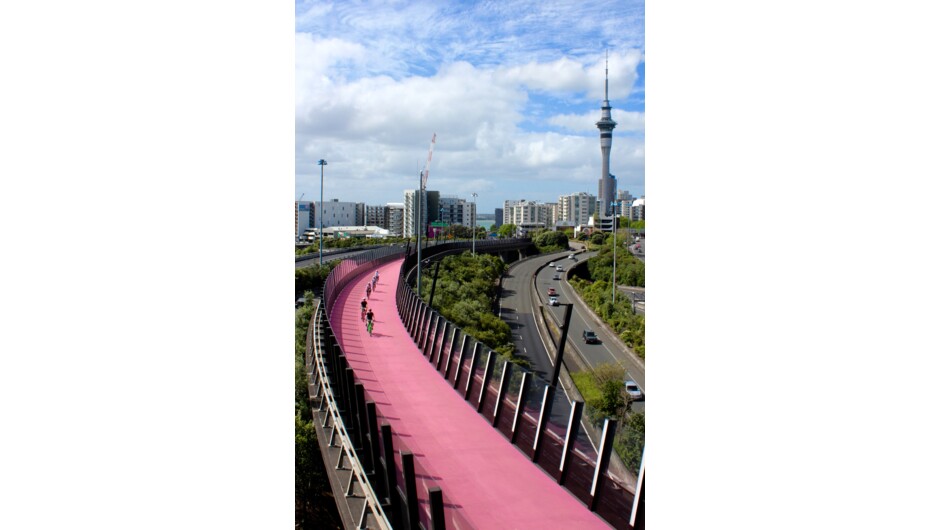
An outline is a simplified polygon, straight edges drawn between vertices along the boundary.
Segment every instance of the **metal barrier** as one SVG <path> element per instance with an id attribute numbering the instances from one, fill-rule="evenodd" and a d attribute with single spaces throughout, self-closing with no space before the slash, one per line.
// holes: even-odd
<path id="1" fill-rule="evenodd" d="M 342 411 L 353 407 L 346 387 L 342 383 L 334 390 L 333 375 L 340 373 L 347 373 L 348 366 L 344 367 L 337 355 L 328 361 L 323 349 L 335 352 L 337 348 L 324 337 L 323 312 L 323 303 L 321 299 L 317 305 L 312 324 L 314 335 L 313 341 L 314 365 L 313 374 L 319 400 L 319 411 L 326 409 L 327 413 L 321 426 L 325 429 L 331 423 L 331 432 L 329 443 L 330 447 L 341 446 L 339 457 L 335 469 L 342 469 L 344 458 L 348 461 L 352 472 L 346 490 L 346 496 L 352 496 L 354 481 L 358 481 L 364 493 L 365 501 L 358 525 L 359 528 L 364 528 L 368 512 L 372 513 L 381 529 L 390 529 L 394 527 L 387 517 L 383 506 L 369 479 L 369 475 L 375 475 L 379 467 L 377 458 L 378 442 L 375 426 L 374 403 L 370 401 L 372 414 L 368 432 L 363 438 L 361 415 L 356 418 L 360 423 L 351 434 L 344 421 Z M 356 388 L 356 405 L 362 404 L 365 413 L 366 406 L 360 384 Z M 366 443 L 369 447 L 369 453 L 361 450 Z M 360 453 L 364 454 L 365 466 L 359 457 Z M 354 443 L 353 433 L 357 439 L 358 443 Z M 340 379 L 344 383 L 349 383 Z"/>
<path id="2" fill-rule="evenodd" d="M 325 406 L 329 412 L 324 417 L 322 427 L 332 426 L 328 442 L 330 447 L 341 447 L 335 469 L 340 469 L 347 460 L 352 470 L 345 492 L 347 497 L 352 495 L 356 481 L 366 494 L 359 522 L 360 529 L 365 525 L 369 513 L 373 514 L 381 528 L 399 528 L 441 530 L 445 529 L 443 494 L 437 485 L 430 486 L 422 479 L 428 504 L 422 507 L 417 496 L 418 476 L 428 476 L 427 472 L 404 443 L 399 442 L 396 451 L 391 424 L 378 425 L 376 402 L 366 399 L 364 386 L 357 379 L 330 327 L 329 316 L 340 293 L 357 275 L 404 256 L 405 249 L 386 247 L 362 253 L 337 265 L 325 281 L 322 301 L 318 303 L 313 322 L 313 348 L 316 367 L 311 376 L 316 385 L 320 413 Z M 451 514 L 454 527 L 466 527 L 467 523 L 457 514 Z"/>

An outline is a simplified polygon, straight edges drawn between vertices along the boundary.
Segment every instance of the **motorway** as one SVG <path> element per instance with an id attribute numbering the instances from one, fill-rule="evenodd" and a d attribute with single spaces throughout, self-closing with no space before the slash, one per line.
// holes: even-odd
<path id="1" fill-rule="evenodd" d="M 565 356 L 579 355 L 581 364 L 588 363 L 592 368 L 603 362 L 614 363 L 624 368 L 628 378 L 635 380 L 641 389 L 645 389 L 645 364 L 616 337 L 580 299 L 565 279 L 569 268 L 577 263 L 568 258 L 569 251 L 531 258 L 513 265 L 504 277 L 500 316 L 510 325 L 517 353 L 531 361 L 533 370 L 546 379 L 551 378 L 552 366 L 534 321 L 538 314 L 538 304 L 545 305 L 555 318 L 559 329 L 564 317 L 564 306 L 547 306 L 547 289 L 552 286 L 558 291 L 560 303 L 574 303 Z M 601 344 L 585 344 L 582 339 L 582 333 L 586 328 L 597 332 Z M 563 267 L 564 271 L 560 273 L 545 266 L 551 262 Z M 597 253 L 577 253 L 579 263 Z M 537 292 L 532 293 L 532 279 L 538 270 L 535 285 Z M 633 404 L 633 410 L 644 410 L 641 402 Z M 554 274 L 559 274 L 562 279 L 553 281 Z M 544 337 L 545 342 L 552 339 Z"/>

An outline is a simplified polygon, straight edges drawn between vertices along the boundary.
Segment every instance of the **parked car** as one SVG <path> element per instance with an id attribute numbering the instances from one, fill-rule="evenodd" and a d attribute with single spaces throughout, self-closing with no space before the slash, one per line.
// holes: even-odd
<path id="1" fill-rule="evenodd" d="M 600 342 L 597 336 L 594 331 L 587 329 L 589 330 L 584 330 L 582 336 L 585 343 L 592 344 L 598 343 Z"/>
<path id="2" fill-rule="evenodd" d="M 555 289 L 553 288 L 549 288 L 547 292 L 548 296 L 557 296 L 557 293 Z"/>
<path id="3" fill-rule="evenodd" d="M 557 306 L 559 305 L 558 298 L 557 296 L 550 296 L 549 299 L 549 305 L 552 306 Z"/>
<path id="4" fill-rule="evenodd" d="M 624 383 L 626 392 L 631 402 L 632 401 L 644 401 L 645 397 L 643 393 L 640 389 L 635 381 L 631 380 L 626 380 Z"/>

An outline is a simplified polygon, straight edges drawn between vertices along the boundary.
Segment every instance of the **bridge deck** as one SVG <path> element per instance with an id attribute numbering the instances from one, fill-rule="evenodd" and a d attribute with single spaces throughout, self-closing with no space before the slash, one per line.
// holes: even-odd
<path id="1" fill-rule="evenodd" d="M 402 259 L 380 266 L 380 281 L 369 302 L 376 316 L 375 332 L 371 338 L 360 320 L 359 307 L 370 272 L 354 280 L 339 297 L 330 322 L 350 364 L 365 388 L 368 399 L 375 400 L 380 424 L 387 421 L 392 426 L 396 451 L 405 446 L 415 454 L 419 501 L 427 508 L 427 487 L 439 486 L 443 490 L 446 520 L 456 520 L 461 528 L 610 528 L 603 520 L 588 509 L 528 459 L 485 421 L 434 369 L 414 344 L 400 320 L 395 305 L 395 293 Z"/>

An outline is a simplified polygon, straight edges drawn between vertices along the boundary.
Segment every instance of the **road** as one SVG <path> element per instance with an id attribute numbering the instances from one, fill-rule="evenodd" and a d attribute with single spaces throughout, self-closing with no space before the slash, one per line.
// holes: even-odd
<path id="1" fill-rule="evenodd" d="M 615 335 L 606 328 L 588 307 L 581 302 L 574 290 L 565 280 L 567 269 L 576 263 L 569 259 L 570 251 L 531 258 L 513 265 L 504 279 L 500 315 L 510 326 L 517 353 L 530 361 L 533 370 L 546 379 L 551 378 L 552 366 L 534 321 L 538 314 L 538 304 L 546 305 L 555 317 L 559 327 L 563 323 L 564 307 L 548 307 L 547 289 L 553 287 L 558 291 L 560 303 L 573 302 L 572 315 L 565 356 L 577 355 L 593 368 L 604 362 L 611 362 L 624 367 L 628 377 L 636 381 L 641 389 L 645 389 L 645 367 L 641 360 L 635 357 Z M 582 333 L 586 328 L 596 332 L 601 344 L 585 344 L 582 340 Z M 579 263 L 597 253 L 596 252 L 577 254 Z M 564 271 L 558 272 L 546 265 L 551 262 L 561 265 Z M 633 410 L 643 410 L 643 403 L 634 403 Z M 537 293 L 532 292 L 532 279 L 536 272 L 535 286 Z M 560 276 L 560 280 L 553 280 L 555 274 Z M 544 336 L 545 342 L 552 339 Z"/>
<path id="2" fill-rule="evenodd" d="M 587 363 L 594 367 L 602 363 L 613 363 L 621 366 L 627 371 L 627 376 L 637 382 L 641 389 L 645 389 L 645 365 L 631 353 L 615 334 L 609 330 L 593 312 L 581 300 L 566 280 L 568 269 L 577 263 L 565 257 L 564 259 L 553 262 L 564 269 L 558 273 L 554 268 L 546 267 L 540 270 L 536 278 L 536 286 L 540 302 L 547 305 L 548 299 L 547 290 L 554 287 L 559 294 L 559 303 L 573 303 L 572 317 L 570 322 L 566 352 L 571 348 L 575 349 Z M 582 332 L 587 329 L 594 331 L 600 340 L 600 344 L 585 344 L 582 338 Z M 560 327 L 564 317 L 564 306 L 548 307 Z M 577 255 L 579 263 L 594 256 L 597 252 L 590 252 Z M 560 276 L 559 280 L 553 280 L 555 275 Z"/>

